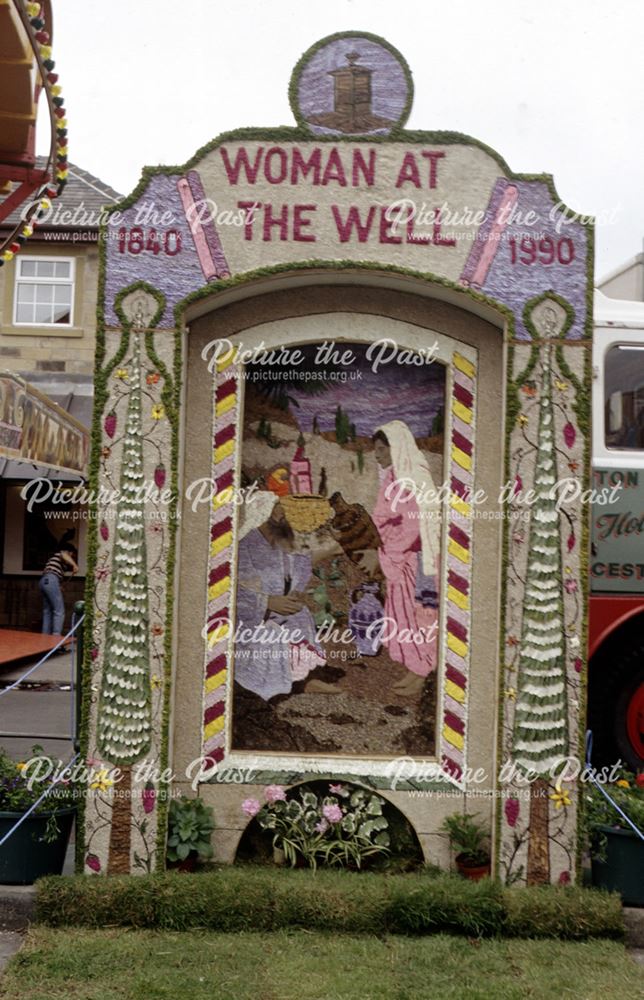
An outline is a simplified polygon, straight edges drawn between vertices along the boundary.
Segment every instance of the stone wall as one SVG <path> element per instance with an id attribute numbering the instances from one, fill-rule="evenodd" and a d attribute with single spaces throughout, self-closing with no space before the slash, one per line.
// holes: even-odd
<path id="1" fill-rule="evenodd" d="M 0 367 L 13 371 L 50 371 L 92 375 L 94 366 L 98 269 L 98 250 L 96 245 L 56 244 L 32 241 L 21 255 L 21 260 L 30 257 L 74 257 L 76 261 L 75 293 L 73 323 L 71 327 L 14 326 L 13 319 L 16 262 L 12 261 L 0 270 Z"/>

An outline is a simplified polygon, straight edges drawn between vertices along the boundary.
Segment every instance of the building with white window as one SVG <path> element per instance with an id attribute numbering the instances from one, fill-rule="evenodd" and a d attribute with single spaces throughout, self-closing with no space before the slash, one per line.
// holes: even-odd
<path id="1" fill-rule="evenodd" d="M 44 326 L 64 331 L 73 328 L 74 306 L 75 258 L 39 257 L 28 258 L 23 256 L 16 259 L 15 289 L 13 299 L 13 325 L 30 328 Z"/>
<path id="2" fill-rule="evenodd" d="M 62 196 L 54 200 L 28 243 L 0 271 L 0 626 L 39 630 L 41 600 L 37 585 L 45 556 L 65 537 L 71 537 L 79 550 L 80 575 L 67 583 L 65 601 L 68 609 L 83 596 L 87 523 L 78 502 L 60 503 L 59 481 L 65 488 L 81 482 L 86 469 L 92 406 L 100 225 L 104 206 L 113 205 L 122 197 L 111 187 L 81 168 L 70 165 L 68 183 Z M 30 506 L 21 495 L 27 482 L 38 480 L 51 482 L 51 497 L 46 496 L 49 486 L 40 487 L 41 500 Z M 19 217 L 14 213 L 0 227 L 11 229 Z M 69 469 L 79 469 L 74 477 Z"/>
<path id="3" fill-rule="evenodd" d="M 29 372 L 29 381 L 33 382 L 33 372 L 61 372 L 91 376 L 93 369 L 96 317 L 99 227 L 103 207 L 116 203 L 121 196 L 108 185 L 81 168 L 70 165 L 68 183 L 62 196 L 54 201 L 30 241 L 12 261 L 0 270 L 0 367 L 24 374 Z M 6 222 L 7 229 L 16 223 L 12 215 Z"/>

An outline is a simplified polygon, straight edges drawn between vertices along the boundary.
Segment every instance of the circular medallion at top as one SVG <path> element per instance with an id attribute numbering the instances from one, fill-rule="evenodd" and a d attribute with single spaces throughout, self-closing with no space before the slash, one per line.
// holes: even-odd
<path id="1" fill-rule="evenodd" d="M 298 123 L 316 135 L 359 136 L 377 135 L 384 136 L 403 126 L 410 112 L 413 94 L 413 84 L 410 70 L 403 56 L 384 39 L 364 32 L 348 32 L 327 37 L 314 45 L 301 57 L 293 72 L 290 88 L 291 106 Z"/>

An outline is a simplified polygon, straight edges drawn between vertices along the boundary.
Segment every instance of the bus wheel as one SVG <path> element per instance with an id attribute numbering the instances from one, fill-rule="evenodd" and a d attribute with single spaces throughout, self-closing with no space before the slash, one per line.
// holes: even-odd
<path id="1" fill-rule="evenodd" d="M 625 767 L 636 772 L 644 769 L 644 644 L 640 638 L 633 635 L 623 634 L 593 658 L 589 677 L 588 724 L 593 733 L 593 749 L 592 762 L 595 767 L 611 766 L 621 759 Z"/>
<path id="2" fill-rule="evenodd" d="M 616 729 L 617 742 L 621 753 L 635 771 L 644 767 L 644 670 L 640 670 L 640 677 L 635 677 L 633 683 L 621 692 L 617 702 Z"/>

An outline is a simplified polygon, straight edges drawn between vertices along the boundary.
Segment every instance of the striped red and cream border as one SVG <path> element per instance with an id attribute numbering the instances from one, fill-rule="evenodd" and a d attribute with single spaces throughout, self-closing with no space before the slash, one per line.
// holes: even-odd
<path id="1" fill-rule="evenodd" d="M 452 356 L 451 434 L 449 460 L 450 495 L 447 547 L 447 588 L 443 611 L 445 623 L 445 650 L 443 678 L 442 717 L 440 723 L 440 760 L 444 769 L 453 780 L 461 782 L 465 771 L 471 618 L 472 540 L 472 506 L 468 499 L 474 487 L 474 446 L 476 365 L 457 351 Z"/>
<path id="2" fill-rule="evenodd" d="M 440 761 L 450 779 L 460 784 L 465 770 L 467 724 L 467 705 L 471 618 L 471 591 L 472 510 L 467 497 L 473 486 L 476 365 L 456 350 L 452 357 L 451 433 L 449 460 L 451 495 L 447 533 L 447 590 L 443 610 L 445 625 L 445 659 L 439 729 Z M 240 403 L 241 366 L 234 364 L 232 356 L 217 365 L 214 390 L 214 430 L 212 476 L 215 488 L 210 521 L 210 548 L 208 565 L 202 753 L 207 763 L 218 764 L 223 760 L 226 750 L 226 704 L 231 655 L 231 636 L 233 621 L 234 511 L 233 493 L 236 483 L 235 457 Z"/>
<path id="3" fill-rule="evenodd" d="M 216 764 L 224 759 L 226 745 L 226 701 L 230 663 L 230 642 L 232 626 L 232 582 L 234 555 L 233 543 L 234 513 L 233 493 L 235 486 L 235 451 L 238 420 L 240 409 L 240 385 L 241 367 L 233 362 L 232 354 L 217 365 L 214 392 L 214 434 L 212 464 L 212 479 L 215 486 L 211 510 L 209 559 L 208 563 L 206 640 L 203 712 L 203 740 L 202 753 L 208 763 Z"/>

